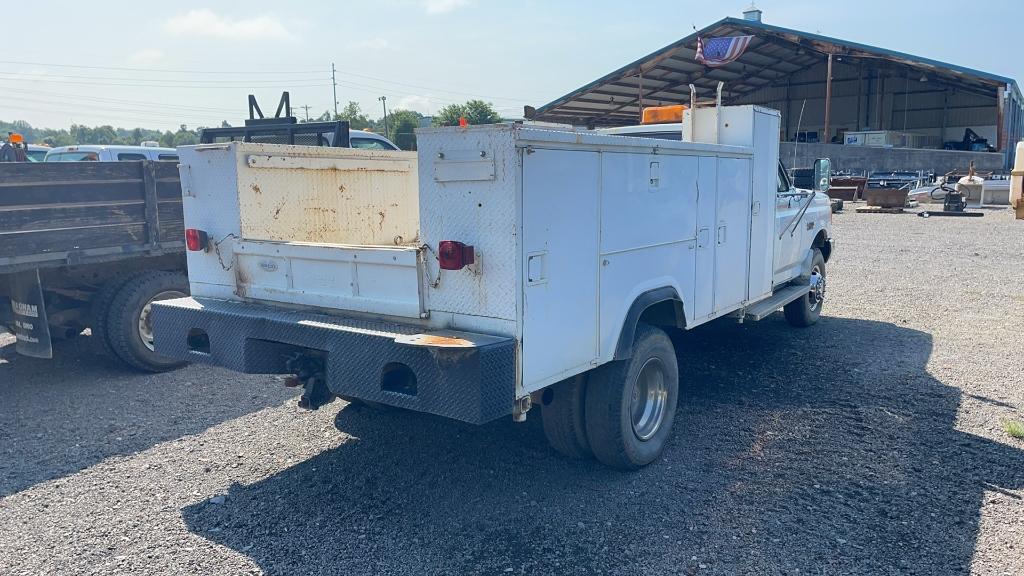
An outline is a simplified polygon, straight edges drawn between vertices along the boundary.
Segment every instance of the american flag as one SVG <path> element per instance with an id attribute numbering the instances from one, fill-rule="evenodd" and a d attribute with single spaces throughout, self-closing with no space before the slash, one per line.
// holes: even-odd
<path id="1" fill-rule="evenodd" d="M 710 67 L 719 67 L 734 61 L 741 56 L 754 36 L 738 36 L 736 37 L 725 37 L 711 38 L 705 41 L 698 36 L 695 60 Z"/>

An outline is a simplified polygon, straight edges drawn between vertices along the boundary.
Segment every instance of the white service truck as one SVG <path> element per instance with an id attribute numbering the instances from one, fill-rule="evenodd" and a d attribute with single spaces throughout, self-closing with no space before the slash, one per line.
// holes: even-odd
<path id="1" fill-rule="evenodd" d="M 191 297 L 154 303 L 152 313 L 156 351 L 174 358 L 223 366 L 242 372 L 291 374 L 306 389 L 299 403 L 313 409 L 337 397 L 427 412 L 479 424 L 510 414 L 520 421 L 539 403 L 545 431 L 555 449 L 572 456 L 593 456 L 611 467 L 636 468 L 657 459 L 671 432 L 678 394 L 677 358 L 665 328 L 691 329 L 718 317 L 760 319 L 783 307 L 789 322 L 804 327 L 817 321 L 825 293 L 825 266 L 832 252 L 830 206 L 825 194 L 793 189 L 779 163 L 779 112 L 751 106 L 688 109 L 677 141 L 508 124 L 418 130 L 418 152 L 354 150 L 235 142 L 179 148 Z"/>

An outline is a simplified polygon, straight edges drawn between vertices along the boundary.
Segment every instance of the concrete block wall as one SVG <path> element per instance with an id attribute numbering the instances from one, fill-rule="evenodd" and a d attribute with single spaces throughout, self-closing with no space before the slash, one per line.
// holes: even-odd
<path id="1" fill-rule="evenodd" d="M 785 167 L 810 167 L 817 158 L 827 157 L 831 159 L 833 170 L 846 170 L 858 173 L 878 171 L 901 170 L 933 172 L 939 174 L 968 167 L 969 163 L 973 160 L 977 170 L 1003 170 L 1004 155 L 1000 153 L 954 151 L 944 150 L 887 148 L 833 144 L 782 142 L 780 146 L 780 157 Z M 797 146 L 796 161 L 794 165 L 794 145 Z"/>

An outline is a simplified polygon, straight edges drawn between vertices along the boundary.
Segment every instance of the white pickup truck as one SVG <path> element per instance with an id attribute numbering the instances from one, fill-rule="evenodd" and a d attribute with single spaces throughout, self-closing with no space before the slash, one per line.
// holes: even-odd
<path id="1" fill-rule="evenodd" d="M 675 351 L 665 329 L 691 329 L 718 317 L 760 319 L 783 307 L 790 323 L 804 327 L 817 321 L 825 293 L 825 266 L 832 252 L 830 206 L 825 194 L 793 189 L 779 163 L 779 114 L 763 107 L 712 107 L 686 111 L 678 141 L 506 124 L 419 130 L 418 153 L 272 145 L 236 142 L 179 148 L 191 297 L 154 303 L 151 317 L 157 352 L 175 358 L 218 365 L 248 373 L 295 374 L 291 382 L 306 387 L 300 404 L 313 409 L 337 397 L 431 413 L 479 424 L 510 414 L 519 421 L 538 403 L 551 445 L 569 456 L 593 456 L 610 467 L 637 468 L 657 458 L 670 434 L 677 402 L 679 376 Z"/>

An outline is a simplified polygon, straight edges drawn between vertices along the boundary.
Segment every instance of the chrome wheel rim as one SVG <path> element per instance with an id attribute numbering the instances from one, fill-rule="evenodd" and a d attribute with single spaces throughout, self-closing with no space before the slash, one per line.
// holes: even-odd
<path id="1" fill-rule="evenodd" d="M 148 350 L 155 352 L 153 331 L 151 321 L 151 317 L 152 303 L 157 301 L 182 298 L 187 295 L 178 291 L 168 290 L 157 294 L 146 303 L 141 312 L 138 323 L 138 330 L 140 338 L 142 342 Z"/>
<path id="2" fill-rule="evenodd" d="M 660 429 L 666 414 L 668 391 L 666 370 L 662 361 L 657 358 L 650 358 L 642 366 L 632 384 L 630 407 L 632 429 L 636 437 L 642 441 L 650 440 Z"/>
<path id="3" fill-rule="evenodd" d="M 808 295 L 809 303 L 811 311 L 816 311 L 821 305 L 825 296 L 826 283 L 824 275 L 821 272 L 820 266 L 815 265 L 812 270 L 810 278 L 810 283 L 811 289 Z"/>

